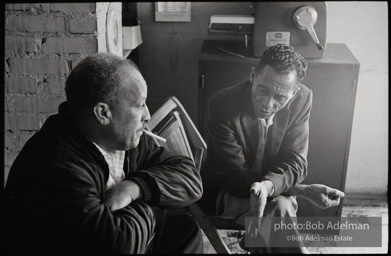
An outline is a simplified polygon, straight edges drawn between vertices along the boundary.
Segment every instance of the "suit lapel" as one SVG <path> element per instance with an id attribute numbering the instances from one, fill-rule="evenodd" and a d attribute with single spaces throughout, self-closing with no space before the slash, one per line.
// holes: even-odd
<path id="1" fill-rule="evenodd" d="M 241 111 L 240 114 L 240 120 L 246 142 L 251 142 L 245 145 L 251 145 L 251 148 L 248 149 L 253 158 L 258 148 L 259 139 L 258 120 L 253 108 L 251 97 L 251 84 L 248 82 L 238 96 L 240 100 L 239 102 Z M 273 121 L 273 125 L 269 127 L 266 145 L 265 158 L 264 156 L 265 161 L 267 159 L 273 162 L 278 152 L 282 142 L 283 137 L 287 128 L 289 116 L 289 104 L 282 109 L 276 113 Z M 265 163 L 269 165 L 273 163 Z"/>
<path id="2" fill-rule="evenodd" d="M 289 111 L 286 107 L 277 113 L 274 118 L 273 123 L 274 124 L 269 127 L 266 145 L 265 155 L 264 159 L 265 168 L 269 169 L 268 168 L 274 161 L 280 148 L 282 141 L 284 135 L 287 128 L 288 123 Z M 259 141 L 259 137 L 258 122 L 257 118 L 251 115 L 242 113 L 241 122 L 243 129 L 246 141 L 250 143 L 251 147 L 250 151 L 252 157 L 257 151 Z"/>
<path id="3" fill-rule="evenodd" d="M 251 147 L 250 152 L 254 152 L 254 154 L 257 150 L 259 137 L 258 124 L 257 118 L 247 114 L 243 113 L 241 117 L 241 124 L 243 128 L 246 141 L 250 143 Z"/>
<path id="4" fill-rule="evenodd" d="M 259 133 L 258 128 L 258 121 L 253 108 L 251 96 L 251 84 L 248 80 L 245 86 L 238 96 L 240 100 L 240 110 L 241 108 L 240 117 L 241 127 L 243 127 L 243 134 L 247 143 L 245 145 L 251 145 L 251 148 L 249 148 L 250 153 L 252 151 L 251 156 L 253 156 L 257 150 L 258 144 Z"/>
<path id="5" fill-rule="evenodd" d="M 289 109 L 285 108 L 284 108 L 277 112 L 273 121 L 273 126 L 269 127 L 267 140 L 266 145 L 267 151 L 265 152 L 267 155 L 266 159 L 272 159 L 274 160 L 278 152 L 282 142 L 283 137 L 287 128 L 289 113 Z M 273 163 L 268 163 L 271 164 Z"/>

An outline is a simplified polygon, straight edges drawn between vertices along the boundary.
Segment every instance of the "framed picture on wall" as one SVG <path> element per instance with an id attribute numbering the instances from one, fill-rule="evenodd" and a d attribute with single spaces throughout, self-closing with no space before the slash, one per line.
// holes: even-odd
<path id="1" fill-rule="evenodd" d="M 155 5 L 155 21 L 158 22 L 190 22 L 191 20 L 191 2 L 156 2 Z"/>

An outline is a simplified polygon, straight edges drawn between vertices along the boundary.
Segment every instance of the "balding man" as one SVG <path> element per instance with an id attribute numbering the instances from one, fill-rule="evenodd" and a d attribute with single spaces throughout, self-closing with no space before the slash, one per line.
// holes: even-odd
<path id="1" fill-rule="evenodd" d="M 82 60 L 71 72 L 66 83 L 66 91 L 67 101 L 60 105 L 58 114 L 49 117 L 40 130 L 26 144 L 16 159 L 10 171 L 5 190 L 5 202 L 7 233 L 5 237 L 8 251 L 14 253 L 23 253 L 44 252 L 53 254 L 66 253 L 146 253 L 157 230 L 157 208 L 180 208 L 186 206 L 199 199 L 202 194 L 202 185 L 200 176 L 190 158 L 171 154 L 163 148 L 156 145 L 152 138 L 143 133 L 144 124 L 151 118 L 146 104 L 147 96 L 147 84 L 137 67 L 128 60 L 108 53 L 97 53 Z M 182 214 L 167 214 L 160 245 L 155 252 L 164 253 L 202 253 L 202 236 L 197 223 L 189 216 Z"/>

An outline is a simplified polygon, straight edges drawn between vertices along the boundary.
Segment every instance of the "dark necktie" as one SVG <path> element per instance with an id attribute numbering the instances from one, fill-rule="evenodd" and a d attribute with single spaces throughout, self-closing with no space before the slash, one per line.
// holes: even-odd
<path id="1" fill-rule="evenodd" d="M 262 165 L 265 147 L 267 137 L 267 133 L 268 127 L 263 125 L 262 126 L 262 122 L 259 118 L 258 120 L 259 140 L 257 149 L 256 156 L 252 170 L 256 172 L 262 173 Z"/>

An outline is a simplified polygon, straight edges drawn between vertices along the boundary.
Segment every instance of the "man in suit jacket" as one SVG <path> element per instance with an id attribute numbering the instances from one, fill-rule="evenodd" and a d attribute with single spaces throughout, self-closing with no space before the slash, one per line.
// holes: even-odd
<path id="1" fill-rule="evenodd" d="M 204 171 L 203 179 L 205 183 L 218 184 L 221 191 L 217 199 L 218 213 L 223 217 L 230 217 L 239 218 L 245 216 L 260 217 L 264 216 L 289 217 L 296 217 L 297 205 L 295 196 L 302 196 L 323 208 L 338 205 L 342 192 L 323 185 L 297 185 L 305 179 L 307 172 L 307 159 L 309 132 L 309 121 L 312 104 L 312 91 L 300 82 L 306 77 L 307 61 L 291 47 L 280 44 L 269 48 L 264 53 L 256 69 L 252 71 L 249 79 L 231 87 L 223 89 L 211 97 L 209 103 L 208 124 L 209 128 L 208 147 L 208 168 Z M 298 243 L 296 249 L 289 248 L 289 252 L 305 252 L 303 244 Z M 284 248 L 279 248 L 271 252 L 285 252 Z M 243 225 L 243 218 L 238 222 Z M 207 189 L 208 185 L 205 185 L 205 195 Z"/>

